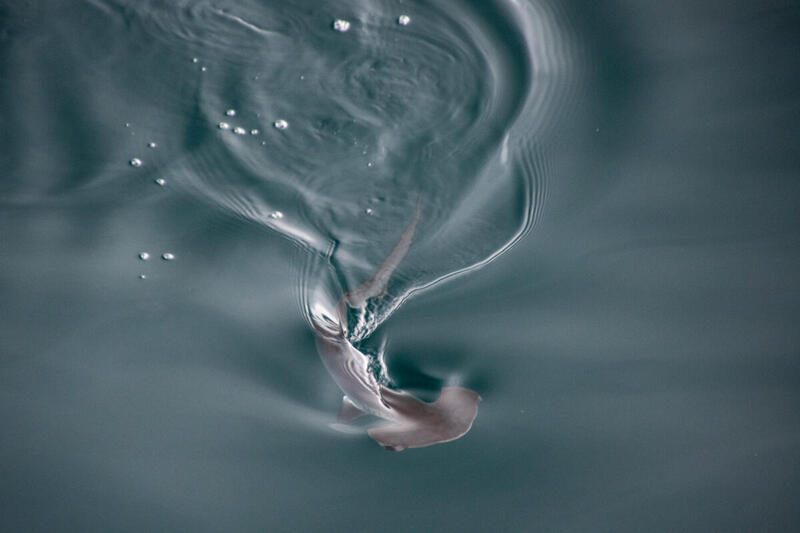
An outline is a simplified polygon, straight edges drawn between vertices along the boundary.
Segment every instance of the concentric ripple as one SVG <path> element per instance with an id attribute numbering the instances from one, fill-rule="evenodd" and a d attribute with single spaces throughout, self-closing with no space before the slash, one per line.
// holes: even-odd
<path id="1" fill-rule="evenodd" d="M 403 3 L 403 12 L 414 22 L 401 26 L 395 2 L 346 2 L 321 8 L 311 0 L 288 3 L 243 2 L 229 7 L 200 3 L 177 4 L 164 16 L 154 13 L 155 3 L 142 8 L 150 19 L 158 18 L 162 41 L 187 44 L 203 63 L 203 45 L 216 60 L 201 77 L 197 89 L 196 121 L 207 125 L 209 134 L 173 170 L 181 187 L 228 211 L 278 231 L 332 263 L 341 290 L 352 289 L 368 279 L 385 257 L 420 202 L 422 215 L 411 251 L 393 278 L 386 296 L 371 306 L 372 311 L 356 336 L 367 336 L 409 293 L 485 263 L 506 249 L 528 229 L 543 197 L 543 157 L 536 140 L 559 109 L 570 59 L 553 14 L 535 3 L 468 1 Z M 337 18 L 351 23 L 346 32 L 331 28 Z M 264 133 L 256 137 L 231 134 L 253 129 Z M 230 132 L 215 128 L 221 122 L 230 123 Z M 229 108 L 238 111 L 234 117 L 224 115 Z"/>
<path id="2" fill-rule="evenodd" d="M 32 40 L 23 34 L 6 36 L 5 64 L 16 66 L 16 84 L 0 85 L 7 99 L 28 102 L 10 111 L 8 121 L 24 125 L 4 137 L 22 155 L 6 163 L 12 174 L 41 175 L 41 183 L 8 181 L 2 201 L 15 203 L 56 198 L 60 201 L 125 184 L 169 184 L 169 194 L 187 193 L 223 211 L 277 231 L 311 252 L 310 260 L 332 265 L 338 293 L 354 289 L 370 277 L 391 251 L 419 204 L 421 215 L 410 251 L 393 275 L 385 295 L 372 301 L 353 336 L 365 337 L 411 293 L 491 261 L 527 232 L 540 211 L 545 197 L 547 128 L 569 102 L 574 53 L 559 16 L 537 0 L 344 1 L 322 5 L 315 0 L 279 1 L 89 0 L 81 11 L 53 5 L 66 30 L 77 25 L 70 17 L 100 17 L 102 36 L 54 34 Z M 95 47 L 96 39 L 113 44 L 113 35 L 123 31 L 136 48 Z M 98 146 L 103 155 L 72 161 L 67 155 L 86 152 L 85 146 Z M 33 108 L 47 109 L 57 92 L 68 107 L 48 114 Z M 49 72 L 32 70 L 49 54 Z M 82 145 L 71 146 L 74 128 L 81 130 Z M 65 146 L 65 151 L 37 150 L 37 146 Z M 336 20 L 348 22 L 347 31 L 335 30 Z M 52 121 L 63 116 L 75 117 L 70 124 Z M 82 58 L 85 70 L 75 71 L 76 58 Z M 27 20 L 25 11 L 8 15 Z"/>

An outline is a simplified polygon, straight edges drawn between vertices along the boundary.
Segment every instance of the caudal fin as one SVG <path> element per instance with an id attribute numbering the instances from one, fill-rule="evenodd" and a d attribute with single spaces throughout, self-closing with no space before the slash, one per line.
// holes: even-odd
<path id="1" fill-rule="evenodd" d="M 381 295 L 386 289 L 392 275 L 407 254 L 411 245 L 417 225 L 421 216 L 421 201 L 418 200 L 413 218 L 401 236 L 398 242 L 393 250 L 376 272 L 374 276 L 362 285 L 346 294 L 347 303 L 352 307 L 362 307 L 368 299 Z"/>

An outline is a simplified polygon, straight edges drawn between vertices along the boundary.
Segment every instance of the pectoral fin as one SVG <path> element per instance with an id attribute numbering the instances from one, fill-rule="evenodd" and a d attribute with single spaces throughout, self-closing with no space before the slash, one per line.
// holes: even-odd
<path id="1" fill-rule="evenodd" d="M 343 396 L 342 404 L 337 418 L 337 422 L 345 424 L 350 423 L 364 415 L 368 414 L 355 405 L 347 396 Z"/>

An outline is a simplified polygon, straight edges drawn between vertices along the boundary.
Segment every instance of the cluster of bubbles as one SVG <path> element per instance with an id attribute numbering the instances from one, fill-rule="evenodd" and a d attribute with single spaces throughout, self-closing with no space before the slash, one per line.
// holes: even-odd
<path id="1" fill-rule="evenodd" d="M 165 252 L 161 254 L 161 259 L 164 261 L 172 261 L 176 259 L 176 255 L 170 252 Z M 143 251 L 138 254 L 139 260 L 144 261 L 148 261 L 151 259 L 151 255 L 148 251 Z M 142 280 L 147 279 L 147 274 L 141 273 L 138 277 Z"/>
<path id="2" fill-rule="evenodd" d="M 241 126 L 232 126 L 228 121 L 220 121 L 217 125 L 218 128 L 222 130 L 229 130 L 238 135 L 245 135 L 249 134 L 255 136 L 260 134 L 260 130 L 256 128 L 249 129 L 249 130 Z M 288 127 L 288 123 L 284 120 L 279 120 L 274 123 L 274 126 L 278 129 L 285 129 Z M 231 117 L 235 117 L 236 113 L 235 109 L 228 109 L 225 113 L 226 116 Z"/>
<path id="3" fill-rule="evenodd" d="M 260 134 L 260 130 L 256 128 L 247 129 L 242 126 L 232 126 L 229 122 L 221 121 L 216 126 L 221 130 L 225 130 L 241 136 L 247 135 L 256 136 Z M 332 22 L 332 27 L 335 31 L 343 33 L 349 31 L 351 27 L 351 22 L 345 19 L 337 19 Z M 290 123 L 284 119 L 277 119 L 272 124 L 275 129 L 282 131 L 288 129 Z M 397 17 L 397 24 L 403 26 L 409 25 L 411 21 L 410 16 L 403 14 Z M 137 168 L 141 167 L 145 164 L 142 159 L 135 157 L 129 160 L 130 166 Z M 175 255 L 170 252 L 164 252 L 160 258 L 165 261 L 171 261 L 175 259 Z M 268 217 L 279 220 L 285 217 L 281 211 L 275 210 Z M 143 261 L 148 261 L 151 257 L 149 252 L 144 251 L 138 254 L 138 258 Z M 154 183 L 162 187 L 166 185 L 166 179 L 162 177 L 154 178 Z M 235 109 L 231 108 L 225 111 L 226 117 L 234 117 L 238 114 Z M 158 146 L 156 142 L 151 141 L 146 144 L 149 149 L 154 149 Z M 373 214 L 373 208 L 367 208 L 365 212 L 368 216 Z M 195 64 L 199 64 L 199 58 L 193 57 L 191 61 Z M 207 69 L 207 66 L 201 66 L 200 70 L 204 73 Z M 144 280 L 148 277 L 144 274 L 140 274 L 139 278 Z M 126 123 L 125 127 L 130 127 L 130 123 Z M 260 144 L 266 145 L 266 141 Z M 372 166 L 371 161 L 368 166 Z"/>
<path id="4" fill-rule="evenodd" d="M 244 136 L 248 133 L 247 129 L 241 126 L 232 126 L 228 121 L 221 121 L 217 123 L 218 129 L 223 130 L 230 131 L 235 134 Z M 278 130 L 285 130 L 289 127 L 289 123 L 284 119 L 278 119 L 273 122 L 273 127 Z M 281 211 L 276 210 L 267 215 L 272 219 L 278 220 L 283 219 L 284 215 Z M 238 112 L 234 109 L 230 108 L 223 113 L 228 117 L 236 117 Z M 249 135 L 255 136 L 260 134 L 260 130 L 256 128 L 249 129 Z M 261 143 L 262 147 L 267 145 L 266 141 L 262 141 Z"/>
<path id="5" fill-rule="evenodd" d="M 199 59 L 197 57 L 193 57 L 192 60 L 192 62 L 196 64 L 199 63 Z M 207 67 L 205 66 L 201 66 L 200 70 L 202 71 L 200 72 L 205 72 L 207 71 Z"/>
<path id="6" fill-rule="evenodd" d="M 171 261 L 175 259 L 175 255 L 170 252 L 164 252 L 160 257 L 165 261 Z M 151 254 L 147 251 L 143 251 L 138 254 L 139 259 L 143 261 L 147 261 L 151 258 Z"/>
<path id="7" fill-rule="evenodd" d="M 144 165 L 144 161 L 140 157 L 135 157 L 129 160 L 129 165 L 136 168 L 140 168 Z M 165 178 L 161 177 L 153 179 L 154 183 L 162 187 L 166 185 L 167 182 Z M 147 148 L 154 149 L 158 147 L 157 143 L 153 141 L 147 142 Z M 131 123 L 125 123 L 125 127 L 129 128 Z"/>
<path id="8" fill-rule="evenodd" d="M 333 23 L 333 30 L 340 32 L 346 32 L 349 30 L 351 25 L 349 21 L 342 19 L 336 19 Z"/>
<path id="9" fill-rule="evenodd" d="M 134 157 L 129 160 L 129 166 L 137 168 L 144 166 L 144 161 L 138 157 Z M 160 257 L 164 261 L 173 261 L 176 257 L 174 253 L 170 252 L 163 252 Z M 151 255 L 148 251 L 143 251 L 138 254 L 138 259 L 142 261 L 148 261 L 151 259 Z M 152 181 L 157 185 L 161 187 L 165 186 L 167 182 L 165 178 L 161 177 L 157 177 Z M 148 141 L 146 147 L 152 149 L 156 149 L 159 145 L 154 141 Z M 138 276 L 139 279 L 144 280 L 149 276 L 141 272 Z M 131 123 L 125 123 L 126 129 L 131 127 Z"/>
<path id="10" fill-rule="evenodd" d="M 343 33 L 349 31 L 351 24 L 348 20 L 344 19 L 335 19 L 332 24 L 332 28 L 336 31 Z M 401 14 L 397 19 L 397 24 L 402 26 L 406 26 L 410 24 L 411 20 L 410 16 L 405 14 Z"/>

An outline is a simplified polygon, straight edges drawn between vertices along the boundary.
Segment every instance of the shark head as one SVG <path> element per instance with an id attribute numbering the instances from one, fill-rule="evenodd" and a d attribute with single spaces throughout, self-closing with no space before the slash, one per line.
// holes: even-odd
<path id="1" fill-rule="evenodd" d="M 482 399 L 475 391 L 461 387 L 447 387 L 443 388 L 438 399 L 431 403 L 423 402 L 409 394 L 382 387 L 381 394 L 383 401 L 397 414 L 392 420 L 368 430 L 369 436 L 389 450 L 400 451 L 407 448 L 423 447 L 458 439 L 469 431 L 477 414 L 478 406 Z"/>

